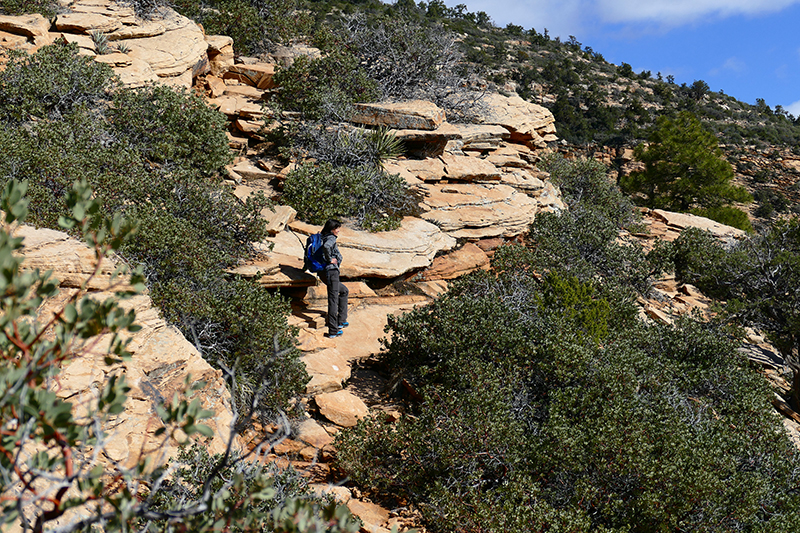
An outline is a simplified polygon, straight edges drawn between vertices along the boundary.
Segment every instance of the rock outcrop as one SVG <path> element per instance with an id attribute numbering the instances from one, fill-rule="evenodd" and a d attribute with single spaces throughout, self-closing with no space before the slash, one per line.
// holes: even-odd
<path id="1" fill-rule="evenodd" d="M 220 61 L 219 57 L 229 51 L 232 65 L 232 46 L 227 51 L 223 42 L 213 36 L 208 43 L 201 27 L 191 20 L 168 8 L 162 8 L 149 21 L 137 17 L 132 7 L 110 0 L 77 0 L 62 4 L 64 11 L 58 15 L 52 23 L 40 15 L 0 16 L 0 46 L 34 52 L 40 47 L 59 40 L 77 43 L 82 54 L 94 56 L 102 62 L 110 64 L 124 85 L 136 87 L 158 82 L 189 89 L 195 77 L 209 71 L 209 50 Z M 99 47 L 92 35 L 104 36 L 108 44 Z"/>
<path id="2" fill-rule="evenodd" d="M 221 453 L 226 448 L 232 422 L 230 396 L 220 371 L 213 369 L 174 327 L 167 325 L 146 295 L 139 295 L 121 302 L 122 308 L 135 310 L 140 330 L 132 335 L 129 346 L 133 358 L 120 364 L 109 366 L 104 364 L 103 339 L 88 339 L 83 342 L 84 348 L 62 368 L 57 395 L 71 402 L 77 415 L 81 413 L 85 404 L 93 400 L 95 388 L 104 386 L 110 375 L 124 376 L 131 389 L 125 411 L 115 418 L 113 427 L 106 428 L 107 438 L 101 459 L 129 468 L 145 456 L 151 456 L 157 463 L 163 463 L 177 451 L 177 442 L 171 441 L 162 447 L 163 437 L 156 437 L 155 432 L 163 425 L 155 406 L 172 400 L 174 394 L 185 394 L 187 381 L 205 384 L 194 393 L 205 408 L 214 412 L 213 417 L 204 422 L 212 428 L 215 437 L 206 444 L 210 453 Z M 95 253 L 84 244 L 59 231 L 21 226 L 16 236 L 24 237 L 22 269 L 51 270 L 54 278 L 60 280 L 60 294 L 39 309 L 40 320 L 46 320 L 84 285 L 92 298 L 103 300 L 114 296 L 113 289 L 129 289 L 126 279 L 113 276 L 117 267 L 111 259 L 103 262 L 98 275 L 92 276 L 96 265 Z"/>

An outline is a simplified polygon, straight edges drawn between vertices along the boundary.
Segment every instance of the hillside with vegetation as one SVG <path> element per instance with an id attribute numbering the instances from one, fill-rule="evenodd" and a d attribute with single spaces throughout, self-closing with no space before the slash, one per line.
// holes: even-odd
<path id="1" fill-rule="evenodd" d="M 123 337 L 137 328 L 118 300 L 144 287 L 159 311 L 227 381 L 238 433 L 256 433 L 269 448 L 289 435 L 286 456 L 336 461 L 328 477 L 429 531 L 800 531 L 800 453 L 773 408 L 777 393 L 786 409 L 800 411 L 800 225 L 794 217 L 800 168 L 800 120 L 764 103 L 744 104 L 696 79 L 691 85 L 606 62 L 599 52 L 530 28 L 494 26 L 488 14 L 441 3 L 319 2 L 295 0 L 180 0 L 172 6 L 211 34 L 232 36 L 240 65 L 264 62 L 289 44 L 316 50 L 278 66 L 253 115 L 257 126 L 239 149 L 267 168 L 271 185 L 240 199 L 234 174 L 230 120 L 208 104 L 201 75 L 190 92 L 161 85 L 123 86 L 99 57 L 126 50 L 96 33 L 39 47 L 34 55 L 8 50 L 0 74 L 0 182 L 3 188 L 0 254 L 3 293 L 0 470 L 22 497 L 4 489 L 2 522 L 41 532 L 79 506 L 83 514 L 71 529 L 121 531 L 356 531 L 359 526 L 332 495 L 318 497 L 292 469 L 260 467 L 230 451 L 212 457 L 201 447 L 186 448 L 169 471 L 141 462 L 121 468 L 111 484 L 104 469 L 73 469 L 103 443 L 101 423 L 114 423 L 131 389 L 111 377 L 83 418 L 50 389 L 82 340 L 109 334 L 115 365 L 129 356 Z M 334 216 L 346 220 L 354 256 L 422 215 L 439 248 L 426 247 L 427 263 L 398 270 L 350 270 L 365 302 L 388 294 L 426 305 L 389 317 L 382 349 L 371 357 L 370 369 L 389 383 L 382 400 L 397 402 L 398 411 L 338 425 L 311 451 L 296 438 L 298 421 L 323 410 L 311 391 L 309 357 L 334 348 L 310 343 L 307 324 L 296 320 L 297 290 L 312 284 L 267 285 L 275 268 L 244 277 L 237 269 L 297 251 L 267 227 L 263 213 L 285 207 L 297 214 L 297 236 Z M 133 284 L 102 305 L 74 296 L 53 313 L 51 330 L 34 325 L 40 305 L 58 292 L 46 275 L 21 270 L 24 241 L 14 236 L 22 219 L 38 226 L 63 229 L 87 242 L 99 260 L 114 255 L 133 271 Z M 500 228 L 458 226 L 431 205 L 478 189 L 515 197 L 515 207 L 529 211 Z M 441 136 L 412 128 L 369 128 L 355 121 L 357 103 L 422 100 L 439 122 L 461 130 Z M 546 119 L 526 133 L 505 131 L 467 142 L 465 131 L 498 131 L 484 122 L 496 94 L 517 95 L 552 112 L 560 141 L 555 141 Z M 702 215 L 750 231 L 727 243 L 696 229 L 650 246 L 642 212 L 663 209 Z M 646 318 L 641 306 L 660 297 L 653 284 L 665 275 L 717 302 L 709 311 L 661 321 Z M 209 435 L 199 403 L 160 398 L 158 413 L 172 434 Z M 739 348 L 756 337 L 766 338 L 780 360 L 777 392 Z M 38 12 L 51 18 L 64 8 L 46 1 L 2 0 L 0 17 Z M 451 258 L 467 249 L 481 258 L 449 277 L 433 277 L 434 258 Z M 147 21 L 165 7 L 157 2 L 134 0 L 126 5 Z M 396 171 L 398 159 L 410 166 L 441 164 L 447 179 L 426 168 L 411 178 Z M 478 179 L 471 167 L 455 178 L 455 162 L 482 161 Z M 38 482 L 59 479 L 55 496 L 41 497 Z M 458 277 L 430 297 L 431 283 Z"/>

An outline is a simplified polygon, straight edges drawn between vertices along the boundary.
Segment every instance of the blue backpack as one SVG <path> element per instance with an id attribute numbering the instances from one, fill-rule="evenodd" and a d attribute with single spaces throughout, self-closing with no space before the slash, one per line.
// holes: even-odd
<path id="1" fill-rule="evenodd" d="M 309 236 L 307 240 L 304 255 L 304 269 L 314 273 L 320 272 L 324 270 L 326 265 L 322 255 L 323 250 L 322 245 L 322 236 L 320 232 Z"/>

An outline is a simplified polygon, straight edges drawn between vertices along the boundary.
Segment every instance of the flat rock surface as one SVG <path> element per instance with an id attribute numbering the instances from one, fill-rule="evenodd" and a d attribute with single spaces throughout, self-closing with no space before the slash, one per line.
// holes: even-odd
<path id="1" fill-rule="evenodd" d="M 533 198 L 506 185 L 468 184 L 450 184 L 446 185 L 425 185 L 423 189 L 426 195 L 422 205 L 427 211 L 420 216 L 435 224 L 445 232 L 453 237 L 460 238 L 481 238 L 518 235 L 524 232 L 543 206 Z"/>

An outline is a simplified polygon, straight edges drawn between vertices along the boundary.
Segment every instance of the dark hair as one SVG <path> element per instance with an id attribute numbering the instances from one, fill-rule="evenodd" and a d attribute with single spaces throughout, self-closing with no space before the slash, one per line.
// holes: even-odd
<path id="1" fill-rule="evenodd" d="M 324 235 L 331 233 L 342 226 L 341 222 L 335 219 L 328 219 L 323 228 L 321 233 Z"/>

